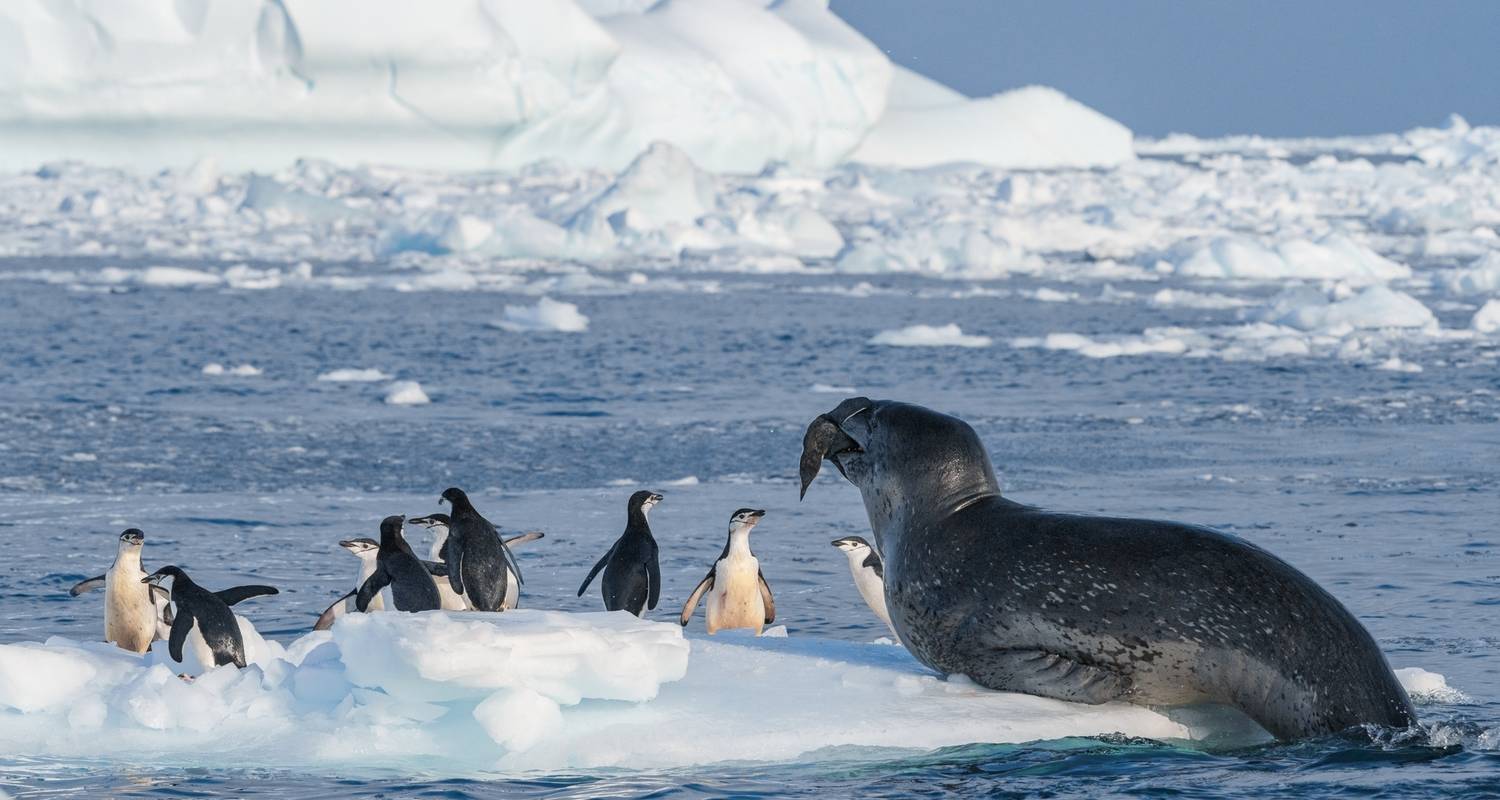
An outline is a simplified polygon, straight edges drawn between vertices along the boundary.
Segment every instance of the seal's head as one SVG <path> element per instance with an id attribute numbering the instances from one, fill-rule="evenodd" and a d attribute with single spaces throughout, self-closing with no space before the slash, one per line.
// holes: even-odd
<path id="1" fill-rule="evenodd" d="M 814 419 L 805 433 L 799 472 L 803 496 L 825 460 L 831 461 L 845 478 L 861 489 L 873 521 L 878 514 L 884 518 L 915 513 L 950 513 L 980 498 L 1000 494 L 988 454 L 972 428 L 962 420 L 916 405 L 857 397 L 842 401 L 835 409 Z"/>

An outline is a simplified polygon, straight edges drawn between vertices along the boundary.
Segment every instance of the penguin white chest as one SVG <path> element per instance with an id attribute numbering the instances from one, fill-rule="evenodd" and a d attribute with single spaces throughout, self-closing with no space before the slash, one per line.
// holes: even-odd
<path id="1" fill-rule="evenodd" d="M 707 598 L 706 621 L 707 632 L 711 634 L 723 629 L 752 628 L 759 634 L 764 625 L 765 610 L 759 584 L 759 561 L 747 552 L 737 552 L 732 549 L 729 555 L 717 562 L 715 569 L 714 585 Z"/>
<path id="2" fill-rule="evenodd" d="M 151 589 L 140 581 L 146 575 L 137 565 L 113 567 L 105 576 L 105 639 L 123 649 L 139 653 L 145 652 L 156 637 L 156 609 L 151 600 Z"/>
<path id="3" fill-rule="evenodd" d="M 200 629 L 198 622 L 195 618 L 186 638 L 184 657 L 184 666 L 190 667 L 192 662 L 195 658 L 201 671 L 205 672 L 212 669 L 216 666 L 214 652 L 207 642 Z"/>

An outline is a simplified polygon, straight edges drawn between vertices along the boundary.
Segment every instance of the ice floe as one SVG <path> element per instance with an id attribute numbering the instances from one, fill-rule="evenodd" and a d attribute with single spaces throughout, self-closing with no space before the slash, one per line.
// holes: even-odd
<path id="1" fill-rule="evenodd" d="M 430 403 L 430 399 L 419 382 L 410 380 L 394 381 L 387 387 L 384 402 L 389 405 L 424 405 Z"/>
<path id="2" fill-rule="evenodd" d="M 228 367 L 215 361 L 202 366 L 201 373 L 208 376 L 256 377 L 263 374 L 263 370 L 250 364 L 244 364 Z"/>
<path id="3" fill-rule="evenodd" d="M 374 382 L 390 380 L 392 376 L 376 368 L 340 368 L 319 374 L 316 379 L 321 382 Z"/>
<path id="4" fill-rule="evenodd" d="M 882 331 L 878 333 L 869 340 L 869 344 L 903 347 L 962 347 L 971 348 L 988 347 L 991 343 L 990 337 L 965 334 L 957 324 L 952 323 L 941 326 L 934 326 L 919 324 L 897 329 Z"/>
<path id="5" fill-rule="evenodd" d="M 1500 298 L 1488 300 L 1474 315 L 1471 321 L 1471 327 L 1476 331 L 1486 334 L 1500 332 Z"/>
<path id="6" fill-rule="evenodd" d="M 534 332 L 539 331 L 562 332 L 585 332 L 588 328 L 589 320 L 574 304 L 543 297 L 533 306 L 506 305 L 502 318 L 495 323 L 495 327 L 512 332 Z"/>

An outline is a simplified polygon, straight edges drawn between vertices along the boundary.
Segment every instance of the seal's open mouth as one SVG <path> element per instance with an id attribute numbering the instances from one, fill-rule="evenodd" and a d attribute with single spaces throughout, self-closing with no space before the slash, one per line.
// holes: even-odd
<path id="1" fill-rule="evenodd" d="M 811 423 L 804 436 L 803 449 L 799 467 L 801 483 L 800 497 L 805 498 L 806 491 L 819 472 L 823 459 L 831 460 L 843 476 L 847 477 L 844 468 L 835 457 L 841 454 L 864 452 L 859 444 L 846 434 L 834 419 L 825 414 L 818 417 Z"/>

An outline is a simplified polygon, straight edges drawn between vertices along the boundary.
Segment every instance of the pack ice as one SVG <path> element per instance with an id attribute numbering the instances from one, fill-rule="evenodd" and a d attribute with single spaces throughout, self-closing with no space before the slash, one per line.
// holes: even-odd
<path id="1" fill-rule="evenodd" d="M 1128 129 L 1050 90 L 1037 88 L 975 101 L 894 67 L 881 51 L 829 11 L 825 0 L 665 0 L 655 3 L 554 0 L 457 0 L 429 5 L 393 0 L 14 0 L 0 9 L 0 167 L 23 167 L 59 157 L 160 168 L 212 154 L 232 168 L 279 168 L 301 157 L 446 168 L 511 168 L 548 158 L 617 171 L 656 140 L 670 142 L 712 171 L 756 171 L 772 161 L 826 168 L 849 158 L 907 166 L 965 160 L 995 165 L 1040 166 L 1112 164 L 1133 158 Z M 934 134 L 962 132 L 957 150 Z"/>
<path id="2" fill-rule="evenodd" d="M 103 643 L 66 640 L 0 645 L 0 748 L 15 756 L 91 757 L 142 763 L 204 763 L 214 757 L 234 757 L 235 763 L 277 766 L 332 764 L 463 773 L 594 767 L 661 767 L 729 760 L 787 760 L 830 746 L 923 749 L 973 742 L 1013 742 L 1118 732 L 1158 738 L 1189 737 L 1189 730 L 1147 709 L 1122 705 L 1091 707 L 980 689 L 961 679 L 943 680 L 920 667 L 900 647 L 791 638 L 685 639 L 677 625 L 637 619 L 629 614 L 522 610 L 496 614 L 376 614 L 344 616 L 330 631 L 308 634 L 285 646 L 263 639 L 242 619 L 251 665 L 242 670 L 172 663 L 163 642 L 141 657 Z"/>

